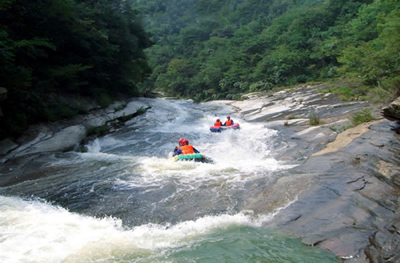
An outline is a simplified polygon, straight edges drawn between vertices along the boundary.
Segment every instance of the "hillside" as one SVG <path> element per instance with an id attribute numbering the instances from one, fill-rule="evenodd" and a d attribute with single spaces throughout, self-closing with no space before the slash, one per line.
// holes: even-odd
<path id="1" fill-rule="evenodd" d="M 68 119 L 88 111 L 88 105 L 95 101 L 102 107 L 109 105 L 113 100 L 146 94 L 150 91 L 160 91 L 167 95 L 203 101 L 218 99 L 239 99 L 241 95 L 249 92 L 269 90 L 301 83 L 332 82 L 330 91 L 339 94 L 342 100 L 365 100 L 387 102 L 400 95 L 400 79 L 398 72 L 400 65 L 400 3 L 395 0 L 380 1 L 366 0 L 335 1 L 331 0 L 211 0 L 185 0 L 74 1 L 48 0 L 37 2 L 7 0 L 0 3 L 0 87 L 7 89 L 7 98 L 0 101 L 0 138 L 14 138 L 20 136 L 31 124 Z"/>
<path id="2" fill-rule="evenodd" d="M 307 82 L 344 78 L 348 79 L 344 85 L 338 85 L 336 91 L 351 100 L 356 98 L 362 99 L 372 92 L 374 97 L 381 100 L 393 98 L 399 93 L 399 81 L 398 76 L 400 43 L 399 39 L 400 3 L 392 0 L 386 1 L 360 0 L 343 1 L 323 0 L 295 0 L 277 1 L 251 0 L 247 1 L 237 0 L 206 1 L 198 0 L 153 0 L 149 1 L 137 0 L 132 3 L 145 18 L 144 26 L 151 34 L 155 45 L 148 49 L 147 53 L 153 72 L 148 84 L 151 88 L 164 91 L 172 95 L 198 100 L 223 99 L 239 99 L 241 93 L 269 90 L 273 88 Z"/>
<path id="3" fill-rule="evenodd" d="M 106 0 L 94 1 L 87 0 L 81 1 L 46 0 L 42 1 L 24 1 L 8 0 L 0 2 L 0 87 L 7 89 L 7 99 L 1 101 L 1 108 L 4 116 L 0 116 L 0 138 L 17 136 L 23 133 L 30 124 L 71 118 L 79 114 L 86 113 L 90 101 L 95 101 L 103 107 L 108 105 L 118 96 L 134 96 L 139 94 L 138 86 L 150 72 L 143 50 L 151 45 L 148 35 L 143 29 L 139 15 L 131 7 L 128 1 L 110 1 Z"/>

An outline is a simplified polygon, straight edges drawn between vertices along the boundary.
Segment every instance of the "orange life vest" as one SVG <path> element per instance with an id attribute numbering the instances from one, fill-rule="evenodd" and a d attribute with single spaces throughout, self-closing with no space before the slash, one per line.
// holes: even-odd
<path id="1" fill-rule="evenodd" d="M 215 126 L 221 126 L 222 124 L 220 121 L 219 122 L 215 122 L 214 125 Z"/>
<path id="2" fill-rule="evenodd" d="M 195 153 L 192 145 L 186 145 L 181 147 L 182 154 L 193 154 Z"/>
<path id="3" fill-rule="evenodd" d="M 225 124 L 227 125 L 225 126 L 231 126 L 232 124 L 232 120 L 230 119 L 228 120 L 227 120 Z"/>

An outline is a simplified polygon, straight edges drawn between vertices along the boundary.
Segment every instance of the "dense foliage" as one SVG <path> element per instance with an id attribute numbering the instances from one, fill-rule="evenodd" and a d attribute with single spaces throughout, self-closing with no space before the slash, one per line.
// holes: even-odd
<path id="1" fill-rule="evenodd" d="M 8 98 L 0 103 L 5 116 L 0 121 L 0 137 L 21 132 L 31 123 L 42 121 L 49 121 L 72 116 L 82 109 L 78 102 L 87 97 L 96 98 L 102 104 L 108 104 L 114 95 L 121 94 L 135 95 L 137 89 L 136 85 L 150 73 L 143 50 L 151 45 L 148 35 L 143 29 L 137 13 L 126 0 L 21 0 L 0 0 L 0 85 L 8 90 Z"/>
<path id="2" fill-rule="evenodd" d="M 83 109 L 79 101 L 87 97 L 96 98 L 103 106 L 111 102 L 113 95 L 136 95 L 140 82 L 140 89 L 153 89 L 163 91 L 171 95 L 199 100 L 239 98 L 242 93 L 268 90 L 276 87 L 308 82 L 342 78 L 346 86 L 335 85 L 346 97 L 359 98 L 373 92 L 381 98 L 390 99 L 400 94 L 400 1 L 395 0 L 148 0 L 0 0 L 0 86 L 8 89 L 8 99 L 0 103 L 5 116 L 0 119 L 0 138 L 23 131 L 31 122 L 50 121 L 72 116 Z M 144 31 L 138 13 L 145 17 L 144 26 L 151 36 Z"/>
<path id="3" fill-rule="evenodd" d="M 146 18 L 145 27 L 151 32 L 155 45 L 148 50 L 148 56 L 154 69 L 149 82 L 155 89 L 165 91 L 171 94 L 198 100 L 236 98 L 243 92 L 266 90 L 279 86 L 319 80 L 325 80 L 335 77 L 344 76 L 372 88 L 380 89 L 387 97 L 391 97 L 400 90 L 399 64 L 400 44 L 399 38 L 400 34 L 400 1 L 394 0 L 224 0 L 134 0 L 134 5 Z"/>

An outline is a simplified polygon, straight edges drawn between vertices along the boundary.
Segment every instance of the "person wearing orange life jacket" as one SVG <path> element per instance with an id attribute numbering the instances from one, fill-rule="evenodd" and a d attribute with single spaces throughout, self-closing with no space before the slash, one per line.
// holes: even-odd
<path id="1" fill-rule="evenodd" d="M 174 153 L 184 145 L 185 139 L 184 138 L 180 138 L 178 141 L 178 147 L 177 145 L 174 149 Z"/>
<path id="2" fill-rule="evenodd" d="M 214 122 L 214 126 L 222 126 L 222 121 L 221 123 L 220 119 L 217 119 L 215 123 Z"/>
<path id="3" fill-rule="evenodd" d="M 234 124 L 233 120 L 229 117 L 231 116 L 227 116 L 227 121 L 222 125 L 225 126 L 230 126 Z"/>
<path id="4" fill-rule="evenodd" d="M 174 156 L 182 154 L 188 154 L 201 153 L 198 150 L 191 145 L 189 145 L 189 141 L 185 139 L 184 138 L 183 146 L 178 149 L 173 155 Z"/>

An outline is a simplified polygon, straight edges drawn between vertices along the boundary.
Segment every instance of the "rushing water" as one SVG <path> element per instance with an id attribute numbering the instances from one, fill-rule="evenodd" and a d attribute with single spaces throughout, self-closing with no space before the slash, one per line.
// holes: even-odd
<path id="1" fill-rule="evenodd" d="M 303 246 L 299 240 L 268 228 L 267 224 L 275 214 L 296 200 L 296 189 L 278 187 L 276 183 L 281 171 L 291 168 L 293 164 L 276 161 L 271 153 L 280 145 L 278 132 L 267 128 L 258 123 L 248 123 L 232 115 L 233 120 L 241 124 L 241 130 L 210 133 L 209 126 L 218 118 L 225 119 L 226 114 L 231 114 L 228 107 L 212 103 L 195 104 L 190 101 L 181 101 L 158 99 L 142 99 L 153 107 L 143 115 L 131 120 L 123 129 L 87 144 L 88 153 L 62 153 L 46 156 L 46 163 L 38 168 L 39 178 L 11 186 L 0 188 L 0 262 L 179 262 L 338 262 L 335 256 L 319 249 Z M 214 163 L 172 162 L 171 152 L 181 137 L 187 138 L 200 152 L 213 159 Z"/>

